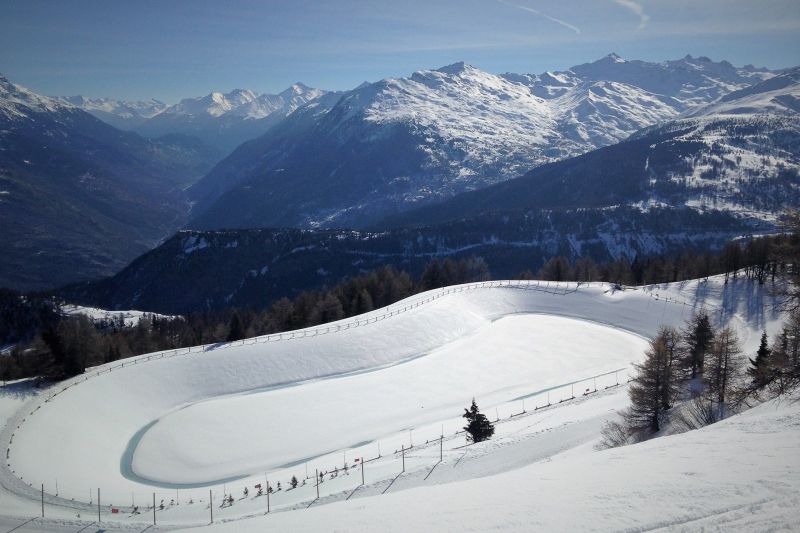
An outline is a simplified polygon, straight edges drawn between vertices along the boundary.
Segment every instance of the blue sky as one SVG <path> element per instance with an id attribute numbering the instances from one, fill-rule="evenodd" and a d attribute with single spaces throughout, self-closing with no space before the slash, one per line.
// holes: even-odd
<path id="1" fill-rule="evenodd" d="M 171 103 L 183 97 L 240 87 L 276 93 L 296 81 L 327 89 L 344 89 L 389 76 L 405 76 L 418 69 L 434 68 L 461 60 L 491 72 L 541 72 L 591 61 L 613 51 L 628 59 L 663 60 L 690 54 L 773 68 L 800 65 L 800 0 L 417 0 L 395 1 L 373 0 L 290 1 L 208 0 L 69 1 L 5 0 L 0 11 L 0 73 L 43 94 L 105 96 L 129 99 L 155 97 Z"/>

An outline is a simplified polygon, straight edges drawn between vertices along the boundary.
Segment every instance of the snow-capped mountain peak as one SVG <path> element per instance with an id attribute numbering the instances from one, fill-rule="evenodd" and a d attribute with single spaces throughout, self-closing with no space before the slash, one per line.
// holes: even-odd
<path id="1" fill-rule="evenodd" d="M 446 74 L 453 75 L 459 75 L 465 73 L 467 73 L 478 70 L 471 65 L 462 61 L 460 61 L 455 63 L 438 68 L 436 71 Z"/>
<path id="2" fill-rule="evenodd" d="M 626 63 L 627 61 L 620 56 L 614 52 L 611 52 L 600 61 L 603 61 L 613 63 Z"/>
<path id="3" fill-rule="evenodd" d="M 108 98 L 91 98 L 81 95 L 62 97 L 55 98 L 61 102 L 71 104 L 120 129 L 130 129 L 163 111 L 168 106 L 159 100 L 151 99 L 136 101 L 125 101 Z"/>
<path id="4" fill-rule="evenodd" d="M 26 116 L 31 112 L 55 112 L 64 109 L 75 109 L 75 106 L 71 104 L 38 94 L 20 85 L 15 84 L 11 82 L 0 73 L 0 113 L 4 114 L 8 117 L 22 117 Z"/>
<path id="5" fill-rule="evenodd" d="M 235 227 L 242 224 L 276 225 L 289 223 L 314 227 L 366 224 L 389 209 L 398 211 L 513 178 L 531 168 L 621 141 L 639 129 L 675 119 L 687 110 L 713 101 L 724 95 L 774 76 L 772 72 L 737 68 L 727 62 L 691 57 L 659 63 L 624 59 L 613 52 L 599 60 L 559 72 L 494 75 L 462 62 L 397 78 L 389 77 L 300 109 L 276 135 L 268 135 L 222 163 L 196 189 L 203 214 L 197 227 Z M 211 202 L 232 183 L 247 188 L 233 190 L 212 207 Z M 254 200 L 253 190 L 264 191 L 263 197 L 281 200 Z M 309 166 L 309 149 L 320 155 Z M 297 197 L 316 199 L 300 206 Z"/>
<path id="6" fill-rule="evenodd" d="M 145 121 L 136 127 L 135 131 L 149 137 L 158 137 L 172 132 L 196 137 L 210 145 L 215 146 L 226 152 L 232 150 L 237 146 L 264 133 L 271 127 L 297 108 L 325 94 L 323 90 L 311 88 L 298 82 L 278 94 L 262 94 L 252 90 L 239 88 L 226 92 L 214 91 L 204 96 L 184 99 Z"/>
<path id="7" fill-rule="evenodd" d="M 709 105 L 690 110 L 686 115 L 695 117 L 717 115 L 760 115 L 765 114 L 797 116 L 800 112 L 800 66 L 761 82 L 729 93 Z"/>

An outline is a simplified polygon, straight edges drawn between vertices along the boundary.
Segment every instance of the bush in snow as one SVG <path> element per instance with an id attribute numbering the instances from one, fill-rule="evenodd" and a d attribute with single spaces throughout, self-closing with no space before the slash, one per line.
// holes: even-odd
<path id="1" fill-rule="evenodd" d="M 467 432 L 469 440 L 475 443 L 489 439 L 494 433 L 495 429 L 493 424 L 489 421 L 485 415 L 479 412 L 479 408 L 473 398 L 470 409 L 465 409 L 464 417 L 468 422 L 464 429 Z"/>

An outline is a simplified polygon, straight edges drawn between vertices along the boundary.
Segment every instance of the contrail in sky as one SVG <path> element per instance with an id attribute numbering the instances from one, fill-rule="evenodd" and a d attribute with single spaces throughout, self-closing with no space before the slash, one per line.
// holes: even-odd
<path id="1" fill-rule="evenodd" d="M 505 0 L 498 0 L 496 1 L 507 6 L 512 7 L 532 13 L 556 23 L 572 31 L 579 35 L 581 34 L 581 29 L 563 20 L 550 16 L 535 9 L 525 6 L 512 3 Z"/>
<path id="2" fill-rule="evenodd" d="M 640 23 L 637 29 L 640 30 L 644 29 L 650 19 L 649 15 L 646 14 L 641 4 L 633 0 L 614 0 L 614 2 L 630 10 L 635 14 L 639 16 Z"/>

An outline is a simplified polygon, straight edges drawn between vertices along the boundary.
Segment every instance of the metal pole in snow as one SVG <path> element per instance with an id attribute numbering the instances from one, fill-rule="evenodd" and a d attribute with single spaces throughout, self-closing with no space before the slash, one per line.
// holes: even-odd
<path id="1" fill-rule="evenodd" d="M 443 434 L 440 438 L 440 462 L 442 462 L 443 458 Z"/>
<path id="2" fill-rule="evenodd" d="M 44 517 L 44 486 L 42 483 L 41 488 L 41 516 Z"/>
<path id="3" fill-rule="evenodd" d="M 365 475 L 364 471 L 365 465 L 364 467 L 363 455 L 361 458 L 361 464 L 362 482 L 362 486 L 365 485 Z"/>
<path id="4" fill-rule="evenodd" d="M 213 523 L 213 495 L 211 490 L 209 490 L 209 498 L 210 518 L 210 523 L 214 524 Z M 154 505 L 155 503 L 155 498 L 154 500 Z"/>
<path id="5" fill-rule="evenodd" d="M 402 472 L 405 472 L 405 449 L 401 443 L 402 462 Z"/>
<path id="6" fill-rule="evenodd" d="M 267 513 L 271 512 L 270 511 L 270 489 L 268 479 L 266 481 L 267 501 Z"/>
<path id="7" fill-rule="evenodd" d="M 318 469 L 315 469 L 316 487 L 317 500 L 318 498 L 319 500 L 319 474 Z"/>
<path id="8" fill-rule="evenodd" d="M 101 522 L 101 510 L 100 505 L 101 507 L 100 499 L 101 501 L 100 492 L 100 488 L 98 488 L 97 491 L 97 497 L 98 503 L 97 501 L 98 509 L 98 523 Z"/>
<path id="9" fill-rule="evenodd" d="M 156 523 L 156 508 L 155 504 L 156 498 L 155 493 L 153 493 L 153 524 L 155 527 Z"/>

